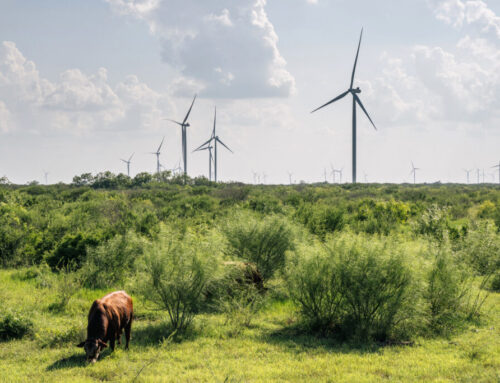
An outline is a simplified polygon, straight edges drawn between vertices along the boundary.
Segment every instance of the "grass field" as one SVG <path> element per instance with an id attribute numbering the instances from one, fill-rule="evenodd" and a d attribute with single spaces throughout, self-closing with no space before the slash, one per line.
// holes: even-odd
<path id="1" fill-rule="evenodd" d="M 192 329 L 178 341 L 161 340 L 165 332 L 165 313 L 145 307 L 139 298 L 134 299 L 137 319 L 133 325 L 131 346 L 128 352 L 119 347 L 113 354 L 106 350 L 96 365 L 86 365 L 84 351 L 74 346 L 85 337 L 86 316 L 92 301 L 104 295 L 106 291 L 80 289 L 70 300 L 66 310 L 61 313 L 52 312 L 47 308 L 57 299 L 54 290 L 32 280 L 23 280 L 18 277 L 23 270 L 0 270 L 0 303 L 30 318 L 34 324 L 34 333 L 24 339 L 0 343 L 0 382 L 53 381 L 89 382 L 93 381 L 154 382 L 203 381 L 218 382 L 267 382 L 271 381 L 364 382 L 394 381 L 405 382 L 500 382 L 500 294 L 492 292 L 486 304 L 483 322 L 461 330 L 450 336 L 430 339 L 417 338 L 413 345 L 366 345 L 361 348 L 346 344 L 337 344 L 331 340 L 295 334 L 292 325 L 297 317 L 292 304 L 277 301 L 271 302 L 259 312 L 249 327 L 234 326 L 223 314 L 199 315 Z"/>

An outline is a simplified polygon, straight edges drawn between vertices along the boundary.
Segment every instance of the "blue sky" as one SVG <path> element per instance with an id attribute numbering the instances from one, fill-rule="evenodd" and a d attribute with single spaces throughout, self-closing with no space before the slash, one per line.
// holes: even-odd
<path id="1" fill-rule="evenodd" d="M 500 3 L 489 0 L 391 0 L 375 2 L 367 0 L 239 0 L 127 0 L 23 1 L 5 0 L 0 3 L 0 173 L 17 183 L 43 179 L 43 169 L 48 170 L 50 182 L 70 181 L 74 174 L 107 170 L 118 172 L 126 170 L 119 160 L 136 151 L 131 173 L 155 170 L 155 159 L 150 154 L 165 135 L 167 139 L 161 162 L 172 169 L 180 159 L 180 132 L 162 119 L 166 117 L 181 119 L 195 91 L 201 95 L 193 110 L 188 146 L 194 148 L 209 137 L 214 104 L 219 107 L 219 135 L 236 153 L 220 153 L 220 179 L 253 182 L 253 172 L 266 173 L 268 183 L 288 183 L 288 170 L 294 173 L 293 180 L 310 182 L 322 180 L 325 167 L 344 168 L 344 180 L 350 180 L 351 148 L 350 102 L 344 100 L 311 116 L 310 111 L 347 89 L 360 29 L 365 28 L 356 83 L 363 91 L 361 98 L 380 130 L 375 132 L 364 117 L 360 117 L 358 140 L 358 180 L 386 182 L 408 182 L 411 160 L 421 169 L 416 179 L 422 182 L 465 181 L 464 168 L 484 168 L 486 181 L 493 181 L 489 167 L 499 161 L 500 133 Z M 189 154 L 189 175 L 206 175 L 208 166 L 205 154 Z"/>

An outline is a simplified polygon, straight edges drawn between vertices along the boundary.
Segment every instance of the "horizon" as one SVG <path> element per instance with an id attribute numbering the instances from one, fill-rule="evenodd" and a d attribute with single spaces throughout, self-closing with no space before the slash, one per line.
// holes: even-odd
<path id="1" fill-rule="evenodd" d="M 217 129 L 222 141 L 235 152 L 219 151 L 218 180 L 254 184 L 254 172 L 266 176 L 268 185 L 288 185 L 291 171 L 296 182 L 324 183 L 324 168 L 331 184 L 330 168 L 343 169 L 343 183 L 351 181 L 351 105 L 343 99 L 314 114 L 309 112 L 345 91 L 350 81 L 360 30 L 364 28 L 354 87 L 361 87 L 361 100 L 379 130 L 375 131 L 362 111 L 358 108 L 358 182 L 374 184 L 413 184 L 412 162 L 417 169 L 416 184 L 467 184 L 466 170 L 472 169 L 470 184 L 477 184 L 476 169 L 480 169 L 480 183 L 493 184 L 500 183 L 497 166 L 500 157 L 500 3 L 489 0 L 410 0 L 404 4 L 392 0 L 377 5 L 367 0 L 354 4 L 338 0 L 245 0 L 236 4 L 228 0 L 218 0 L 201 5 L 193 0 L 109 0 L 75 1 L 65 5 L 53 0 L 46 2 L 5 0 L 0 6 L 0 174 L 18 186 L 35 180 L 44 185 L 46 171 L 49 183 L 70 183 L 74 175 L 107 171 L 126 174 L 126 165 L 120 160 L 136 153 L 130 165 L 131 176 L 146 171 L 154 174 L 158 163 L 151 153 L 166 136 L 160 162 L 165 169 L 177 168 L 182 153 L 180 128 L 164 119 L 182 120 L 195 94 L 199 94 L 187 130 L 188 176 L 208 176 L 207 152 L 191 153 L 211 136 L 214 109 L 217 105 Z"/>

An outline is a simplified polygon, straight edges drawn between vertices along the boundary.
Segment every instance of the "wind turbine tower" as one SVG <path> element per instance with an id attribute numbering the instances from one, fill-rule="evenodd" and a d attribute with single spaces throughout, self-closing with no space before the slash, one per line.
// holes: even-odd
<path id="1" fill-rule="evenodd" d="M 470 169 L 472 170 L 463 169 L 464 173 L 465 171 L 467 175 L 467 184 L 471 183 L 470 182 L 470 173 L 474 170 Z"/>
<path id="2" fill-rule="evenodd" d="M 288 172 L 289 180 L 289 184 L 292 185 L 293 183 L 293 179 L 292 181 L 293 174 L 292 172 Z"/>
<path id="3" fill-rule="evenodd" d="M 493 166 L 492 168 L 498 168 L 498 169 L 499 175 L 498 173 L 499 181 L 499 185 L 500 183 L 500 160 L 498 164 L 498 165 Z"/>
<path id="4" fill-rule="evenodd" d="M 180 122 L 174 121 L 176 120 L 166 119 L 166 120 L 170 121 L 180 126 L 181 126 L 182 138 L 182 153 L 184 165 L 184 175 L 187 175 L 187 128 L 191 126 L 188 122 L 188 119 L 194 104 L 197 96 L 195 95 L 193 99 L 192 103 L 182 123 Z"/>
<path id="5" fill-rule="evenodd" d="M 153 154 L 157 156 L 157 173 L 160 173 L 160 157 L 161 151 L 160 151 L 164 141 L 164 136 L 161 142 L 161 143 L 156 152 L 152 152 L 149 154 Z"/>
<path id="6" fill-rule="evenodd" d="M 415 185 L 416 183 L 416 171 L 421 169 L 415 167 L 412 161 L 412 169 L 410 173 L 411 174 L 413 174 L 414 182 Z"/>
<path id="7" fill-rule="evenodd" d="M 212 134 L 209 140 L 208 140 L 197 148 L 195 151 L 198 151 L 208 145 L 209 147 L 213 142 L 214 152 L 214 181 L 217 182 L 217 161 L 218 155 L 217 157 L 218 151 L 217 152 L 218 144 L 220 144 L 232 153 L 234 152 L 228 147 L 228 146 L 223 143 L 217 135 L 216 131 L 217 111 L 215 107 L 214 121 Z"/>
<path id="8" fill-rule="evenodd" d="M 45 185 L 48 185 L 48 178 L 49 172 L 48 172 L 44 170 L 43 173 L 44 171 Z"/>
<path id="9" fill-rule="evenodd" d="M 353 98 L 352 123 L 352 175 L 353 183 L 356 183 L 356 172 L 357 144 L 357 124 L 356 126 L 357 119 L 356 114 L 357 110 L 356 109 L 358 105 L 366 115 L 373 127 L 377 130 L 375 125 L 372 120 L 361 101 L 358 95 L 361 93 L 361 89 L 358 87 L 353 89 L 356 68 L 363 34 L 363 30 L 362 28 L 360 37 L 356 56 L 354 66 L 352 73 L 350 85 L 348 90 L 333 99 L 327 103 L 316 109 L 311 112 L 313 113 L 343 98 L 350 93 Z"/>
<path id="10" fill-rule="evenodd" d="M 122 162 L 126 163 L 127 167 L 127 176 L 130 177 L 130 164 L 133 157 L 135 153 L 133 153 L 129 158 L 128 160 L 121 159 Z"/>

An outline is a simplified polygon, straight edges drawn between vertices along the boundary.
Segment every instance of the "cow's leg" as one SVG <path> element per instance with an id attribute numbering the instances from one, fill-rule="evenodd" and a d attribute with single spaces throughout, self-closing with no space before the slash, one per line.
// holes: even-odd
<path id="1" fill-rule="evenodd" d="M 111 351 L 114 351 L 115 347 L 115 337 L 112 337 L 110 340 L 110 345 Z"/>
<path id="2" fill-rule="evenodd" d="M 121 341 L 122 331 L 121 329 L 117 332 L 116 339 L 118 344 L 121 345 Z"/>
<path id="3" fill-rule="evenodd" d="M 129 344 L 131 333 L 132 318 L 131 317 L 128 323 L 125 328 L 126 343 L 125 348 L 126 350 L 127 348 L 128 350 Z"/>

